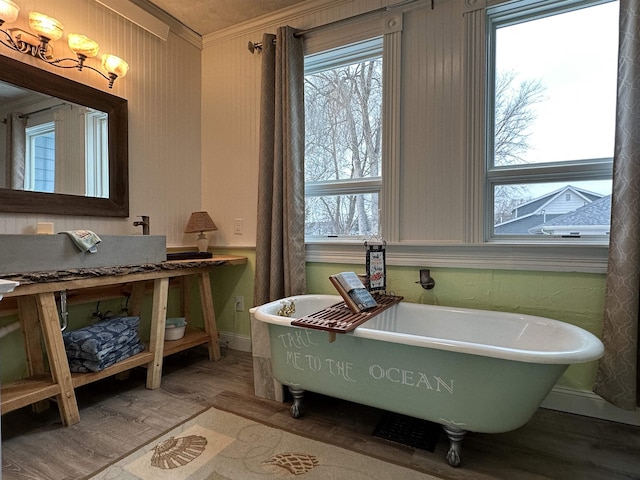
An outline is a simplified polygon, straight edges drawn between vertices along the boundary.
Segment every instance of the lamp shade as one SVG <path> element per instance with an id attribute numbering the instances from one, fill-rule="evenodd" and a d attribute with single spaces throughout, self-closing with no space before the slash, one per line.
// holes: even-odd
<path id="1" fill-rule="evenodd" d="M 14 22 L 17 18 L 19 12 L 19 8 L 13 1 L 9 0 L 0 0 L 0 25 L 5 22 L 10 23 Z"/>
<path id="2" fill-rule="evenodd" d="M 108 54 L 104 54 L 102 57 L 102 65 L 105 70 L 109 73 L 121 78 L 125 76 L 128 72 L 129 66 L 126 62 L 117 56 Z"/>
<path id="3" fill-rule="evenodd" d="M 99 44 L 83 35 L 72 33 L 68 34 L 68 44 L 72 51 L 74 51 L 76 54 L 83 55 L 90 58 L 96 56 L 98 52 L 99 48 Z"/>
<path id="4" fill-rule="evenodd" d="M 219 230 L 209 215 L 206 211 L 201 211 L 199 212 L 194 212 L 192 213 L 185 229 L 185 233 L 193 233 L 209 231 L 214 231 Z"/>
<path id="5" fill-rule="evenodd" d="M 52 41 L 58 40 L 62 36 L 63 30 L 63 25 L 58 20 L 38 12 L 29 12 L 28 16 L 29 18 L 29 25 L 32 31 L 42 37 Z"/>

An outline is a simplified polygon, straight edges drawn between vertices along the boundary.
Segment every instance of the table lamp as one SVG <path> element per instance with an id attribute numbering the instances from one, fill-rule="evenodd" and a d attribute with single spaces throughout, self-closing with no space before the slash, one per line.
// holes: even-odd
<path id="1" fill-rule="evenodd" d="M 196 243 L 197 243 L 198 252 L 207 252 L 208 248 L 209 240 L 204 232 L 219 230 L 209 215 L 206 211 L 201 211 L 192 213 L 185 229 L 185 233 L 199 233 Z"/>

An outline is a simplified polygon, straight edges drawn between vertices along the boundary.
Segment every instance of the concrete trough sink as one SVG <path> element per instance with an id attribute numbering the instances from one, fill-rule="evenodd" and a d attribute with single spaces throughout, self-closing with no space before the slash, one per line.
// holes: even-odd
<path id="1" fill-rule="evenodd" d="M 96 253 L 83 252 L 77 247 L 69 236 L 63 234 L 47 235 L 17 235 L 5 234 L 0 236 L 0 276 L 4 273 L 15 273 L 109 267 L 158 263 L 166 261 L 166 237 L 158 235 L 98 235 L 102 241 L 98 244 Z"/>

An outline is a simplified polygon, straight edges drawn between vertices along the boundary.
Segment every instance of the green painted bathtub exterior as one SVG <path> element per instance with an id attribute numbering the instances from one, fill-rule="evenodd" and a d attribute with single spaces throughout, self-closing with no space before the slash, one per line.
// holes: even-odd
<path id="1" fill-rule="evenodd" d="M 269 324 L 273 377 L 287 386 L 323 394 L 475 432 L 496 433 L 513 430 L 525 424 L 532 416 L 568 365 L 538 364 L 493 358 L 470 354 L 414 346 L 356 337 L 351 334 L 338 334 L 334 342 L 330 342 L 329 333 L 317 330 Z"/>

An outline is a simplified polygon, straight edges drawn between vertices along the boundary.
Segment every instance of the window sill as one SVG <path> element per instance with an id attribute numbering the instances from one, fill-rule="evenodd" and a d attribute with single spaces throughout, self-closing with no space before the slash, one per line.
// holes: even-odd
<path id="1" fill-rule="evenodd" d="M 402 242 L 387 245 L 386 258 L 387 265 L 457 268 L 516 270 L 593 273 L 606 273 L 607 267 L 608 246 L 600 244 L 551 244 L 545 245 L 490 243 L 482 244 L 423 244 Z M 306 261 L 324 263 L 364 263 L 365 259 L 364 241 L 338 241 L 326 239 L 306 243 Z"/>

